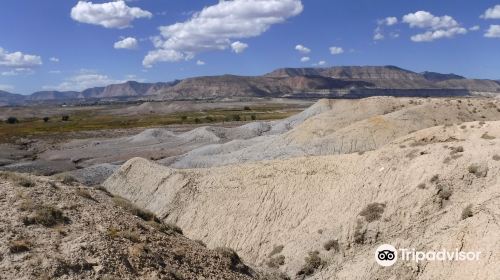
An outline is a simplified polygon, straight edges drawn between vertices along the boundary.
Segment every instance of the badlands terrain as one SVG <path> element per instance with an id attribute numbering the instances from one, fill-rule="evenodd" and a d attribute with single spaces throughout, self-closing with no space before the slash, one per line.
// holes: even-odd
<path id="1" fill-rule="evenodd" d="M 1 201 L 6 213 L 4 245 L 31 239 L 28 249 L 13 251 L 2 245 L 1 270 L 28 279 L 35 278 L 31 263 L 39 265 L 48 276 L 63 279 L 98 278 L 109 273 L 108 266 L 121 272 L 115 276 L 161 278 L 169 273 L 164 266 L 178 270 L 180 279 L 244 279 L 264 277 L 299 279 L 496 279 L 500 273 L 500 187 L 497 179 L 500 172 L 500 103 L 497 99 L 472 97 L 432 98 L 371 97 L 363 99 L 322 99 L 301 112 L 281 120 L 253 121 L 228 125 L 202 124 L 177 129 L 162 127 L 130 131 L 118 135 L 75 139 L 38 147 L 38 143 L 27 142 L 23 151 L 13 144 L 5 145 Z M 478 262 L 398 262 L 390 268 L 379 267 L 373 257 L 376 246 L 384 243 L 420 250 L 456 249 L 483 252 Z M 35 221 L 42 202 L 62 211 L 58 225 L 50 228 Z M 71 256 L 68 268 L 60 268 L 53 259 L 37 262 L 49 247 L 62 257 Z M 8 156 L 30 152 L 36 148 L 36 158 L 17 161 Z M 138 238 L 130 242 L 129 233 L 108 232 L 111 227 L 135 232 Z M 28 176 L 33 183 L 28 187 L 18 186 L 19 176 Z M 53 176 L 44 178 L 11 172 L 34 172 Z M 107 252 L 121 252 L 123 258 L 108 260 Z M 186 254 L 180 260 L 175 258 L 177 247 L 185 248 Z M 200 267 L 198 278 L 194 277 L 188 267 Z M 140 210 L 126 213 L 125 202 Z M 144 221 L 142 212 L 151 213 L 155 218 Z M 154 231 L 163 224 L 169 229 L 164 233 Z M 210 273 L 221 268 L 217 278 Z M 140 247 L 144 255 L 129 247 Z M 32 238 L 36 232 L 46 237 Z M 156 241 L 168 244 L 158 247 Z M 200 240 L 206 247 L 192 240 Z M 74 245 L 87 242 L 83 247 Z"/>

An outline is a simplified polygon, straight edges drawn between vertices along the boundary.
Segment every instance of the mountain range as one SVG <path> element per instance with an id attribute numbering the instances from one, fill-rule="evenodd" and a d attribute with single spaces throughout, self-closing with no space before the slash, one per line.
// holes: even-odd
<path id="1" fill-rule="evenodd" d="M 470 79 L 454 74 L 444 74 L 433 72 L 418 73 L 393 66 L 341 66 L 326 68 L 282 68 L 261 76 L 244 76 L 226 75 L 188 78 L 171 82 L 145 83 L 130 81 L 124 83 L 86 89 L 80 92 L 74 91 L 41 91 L 28 95 L 15 94 L 0 90 L 0 106 L 47 102 L 60 103 L 64 102 L 96 100 L 137 99 L 160 100 L 233 98 L 240 97 L 277 97 L 306 98 L 339 97 L 351 98 L 378 95 L 407 96 L 433 96 L 500 95 L 500 81 L 481 79 Z"/>

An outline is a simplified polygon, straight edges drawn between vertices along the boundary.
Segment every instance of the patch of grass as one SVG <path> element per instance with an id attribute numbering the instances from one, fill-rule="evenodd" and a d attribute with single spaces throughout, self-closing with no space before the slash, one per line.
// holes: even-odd
<path id="1" fill-rule="evenodd" d="M 117 234 L 117 236 L 122 238 L 130 240 L 130 241 L 135 243 L 139 243 L 141 242 L 139 234 L 133 231 L 127 230 L 123 231 L 119 231 Z"/>
<path id="2" fill-rule="evenodd" d="M 166 234 L 171 235 L 175 233 L 180 234 L 182 235 L 183 233 L 182 229 L 176 225 L 171 223 L 163 223 L 160 221 L 154 220 L 152 220 L 147 222 L 147 224 L 151 226 L 157 230 L 161 232 Z"/>
<path id="3" fill-rule="evenodd" d="M 7 180 L 12 182 L 18 186 L 28 188 L 34 187 L 37 183 L 26 175 L 18 173 L 11 172 L 5 171 L 0 171 L 0 178 Z"/>
<path id="4" fill-rule="evenodd" d="M 53 227 L 57 225 L 66 223 L 70 220 L 64 216 L 63 212 L 56 207 L 43 205 L 44 206 L 35 206 L 35 212 L 33 216 L 25 217 L 22 222 L 26 225 L 38 224 L 47 227 Z"/>
<path id="5" fill-rule="evenodd" d="M 358 215 L 363 216 L 368 223 L 375 221 L 380 219 L 383 213 L 386 206 L 385 204 L 379 203 L 369 203 Z"/>
<path id="6" fill-rule="evenodd" d="M 430 180 L 431 183 L 434 183 L 438 181 L 439 180 L 439 176 L 440 175 L 436 174 L 432 176 Z"/>
<path id="7" fill-rule="evenodd" d="M 354 242 L 357 244 L 363 244 L 365 240 L 365 230 L 363 230 L 363 224 L 361 220 L 357 220 L 357 222 L 356 226 L 354 230 Z"/>
<path id="8" fill-rule="evenodd" d="M 115 204 L 130 213 L 141 218 L 142 219 L 146 221 L 154 221 L 159 222 L 159 220 L 152 212 L 140 208 L 131 202 L 121 197 L 116 196 L 112 198 L 112 199 Z"/>
<path id="9" fill-rule="evenodd" d="M 213 250 L 216 252 L 224 258 L 228 259 L 229 261 L 229 268 L 233 271 L 245 274 L 249 274 L 249 267 L 244 264 L 241 259 L 238 255 L 233 249 L 225 247 L 218 247 Z"/>
<path id="10" fill-rule="evenodd" d="M 488 170 L 488 168 L 486 167 L 482 167 L 476 164 L 473 164 L 468 167 L 468 172 L 475 175 L 479 178 L 480 177 L 486 177 Z"/>
<path id="11" fill-rule="evenodd" d="M 269 268 L 277 268 L 285 264 L 285 256 L 283 255 L 278 255 L 278 256 L 270 258 L 267 263 L 266 263 Z"/>
<path id="12" fill-rule="evenodd" d="M 207 247 L 207 245 L 201 240 L 194 240 L 194 242 L 195 242 L 202 246 L 203 247 Z"/>
<path id="13" fill-rule="evenodd" d="M 117 228 L 113 227 L 109 227 L 107 231 L 107 235 L 111 238 L 114 239 L 121 238 L 129 240 L 135 243 L 141 243 L 140 236 L 137 232 L 129 230 L 121 230 Z"/>
<path id="14" fill-rule="evenodd" d="M 438 189 L 438 197 L 442 200 L 449 200 L 453 192 L 452 191 L 450 188 L 442 185 L 439 185 L 435 187 Z"/>
<path id="15" fill-rule="evenodd" d="M 15 240 L 9 243 L 9 252 L 14 254 L 26 252 L 31 250 L 31 243 L 25 239 L 17 239 L 19 240 Z"/>
<path id="16" fill-rule="evenodd" d="M 78 189 L 74 192 L 79 196 L 85 198 L 89 200 L 96 201 L 87 190 L 82 189 Z"/>
<path id="17" fill-rule="evenodd" d="M 278 246 L 274 246 L 272 251 L 270 252 L 268 256 L 271 257 L 277 254 L 281 253 L 284 248 L 284 246 L 282 245 L 276 245 Z"/>
<path id="18" fill-rule="evenodd" d="M 338 251 L 339 251 L 340 247 L 339 242 L 336 240 L 332 240 L 334 239 L 330 240 L 325 243 L 324 242 L 323 248 L 327 251 L 333 250 Z"/>
<path id="19" fill-rule="evenodd" d="M 205 117 L 210 115 L 214 122 L 224 122 L 227 116 L 227 121 L 231 121 L 233 115 L 238 114 L 241 119 L 250 119 L 253 114 L 257 120 L 270 120 L 283 119 L 300 112 L 301 108 L 289 108 L 284 105 L 269 104 L 256 107 L 252 107 L 252 111 L 246 111 L 242 108 L 230 109 L 218 109 L 203 111 L 204 112 L 197 111 L 167 114 L 153 114 L 132 116 L 112 115 L 106 113 L 106 110 L 98 110 L 94 109 L 82 110 L 79 109 L 72 112 L 70 121 L 63 121 L 60 119 L 54 119 L 48 122 L 44 122 L 42 118 L 33 118 L 20 121 L 15 125 L 11 125 L 0 121 L 0 142 L 13 142 L 17 139 L 23 137 L 35 137 L 39 138 L 46 137 L 52 138 L 56 135 L 61 137 L 61 134 L 73 132 L 102 130 L 115 129 L 119 129 L 156 127 L 179 124 L 194 124 L 197 117 L 200 122 L 213 122 Z"/>
<path id="20" fill-rule="evenodd" d="M 24 199 L 23 199 L 19 205 L 19 210 L 24 211 L 30 211 L 34 209 L 35 207 L 35 205 L 32 199 L 28 198 Z"/>
<path id="21" fill-rule="evenodd" d="M 494 136 L 487 135 L 489 134 L 486 132 L 480 137 L 483 139 L 488 140 L 492 140 L 497 138 Z"/>
<path id="22" fill-rule="evenodd" d="M 452 155 L 458 153 L 462 153 L 464 152 L 464 148 L 461 146 L 457 146 L 459 147 L 450 147 L 451 151 L 450 154 Z"/>
<path id="23" fill-rule="evenodd" d="M 298 276 L 303 275 L 308 276 L 314 274 L 315 271 L 325 265 L 325 263 L 321 258 L 318 251 L 313 251 L 308 253 L 308 256 L 305 257 L 305 263 L 302 267 L 297 273 Z"/>
<path id="24" fill-rule="evenodd" d="M 66 174 L 62 175 L 56 176 L 59 181 L 60 179 L 60 182 L 66 185 L 72 185 L 78 182 L 74 177 L 68 174 Z"/>
<path id="25" fill-rule="evenodd" d="M 471 204 L 470 204 L 464 208 L 461 214 L 461 219 L 464 220 L 468 218 L 473 216 L 473 212 L 472 209 L 473 205 Z"/>
<path id="26" fill-rule="evenodd" d="M 113 193 L 112 195 L 107 189 L 102 186 L 99 186 L 95 187 L 95 189 L 100 191 L 106 194 L 107 196 L 112 197 L 113 197 Z"/>

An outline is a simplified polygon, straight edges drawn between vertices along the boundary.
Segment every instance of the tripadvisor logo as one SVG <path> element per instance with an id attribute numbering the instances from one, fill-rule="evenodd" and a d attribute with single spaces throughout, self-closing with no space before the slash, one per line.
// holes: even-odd
<path id="1" fill-rule="evenodd" d="M 456 249 L 452 251 L 447 251 L 445 248 L 438 251 L 418 251 L 413 248 L 409 249 L 405 248 L 401 249 L 397 249 L 393 246 L 388 244 L 382 244 L 375 251 L 375 259 L 378 264 L 386 267 L 394 265 L 399 258 L 402 261 L 411 261 L 415 262 L 430 261 L 478 261 L 480 257 L 481 252 L 466 252 Z"/>

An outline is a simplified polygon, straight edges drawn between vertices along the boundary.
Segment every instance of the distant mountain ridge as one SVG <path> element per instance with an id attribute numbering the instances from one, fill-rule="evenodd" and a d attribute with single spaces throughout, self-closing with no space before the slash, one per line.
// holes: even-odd
<path id="1" fill-rule="evenodd" d="M 74 100 L 80 100 L 128 98 L 164 100 L 187 99 L 208 99 L 240 97 L 309 97 L 313 98 L 324 97 L 361 97 L 375 95 L 410 96 L 437 95 L 473 95 L 477 94 L 494 95 L 500 95 L 500 82 L 493 80 L 470 79 L 454 74 L 445 74 L 434 72 L 427 72 L 418 73 L 394 66 L 339 66 L 326 68 L 281 68 L 261 76 L 239 76 L 231 75 L 196 77 L 171 82 L 143 83 L 132 81 L 100 87 L 86 89 L 80 92 L 72 91 L 40 91 L 27 96 L 0 91 L 0 105 L 17 105 L 36 102 L 64 102 Z"/>

